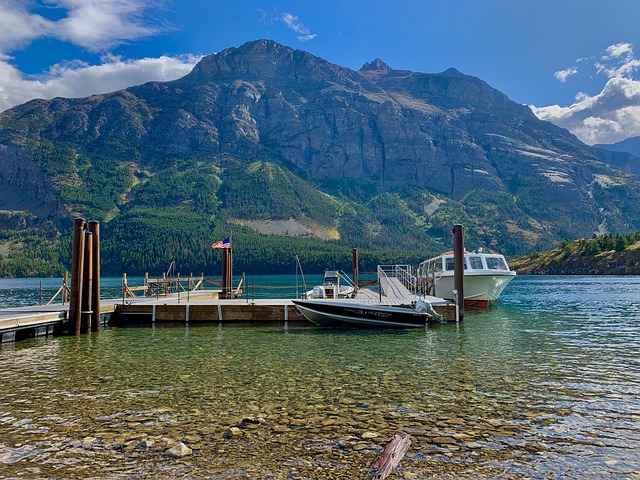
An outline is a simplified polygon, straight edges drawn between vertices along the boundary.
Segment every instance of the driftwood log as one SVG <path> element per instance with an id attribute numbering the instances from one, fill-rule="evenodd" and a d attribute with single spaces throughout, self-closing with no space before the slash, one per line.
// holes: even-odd
<path id="1" fill-rule="evenodd" d="M 390 442 L 388 443 L 380 454 L 376 459 L 370 470 L 367 480 L 384 480 L 389 476 L 393 468 L 397 466 L 404 456 L 410 445 L 411 441 L 409 437 L 405 435 L 396 434 Z"/>

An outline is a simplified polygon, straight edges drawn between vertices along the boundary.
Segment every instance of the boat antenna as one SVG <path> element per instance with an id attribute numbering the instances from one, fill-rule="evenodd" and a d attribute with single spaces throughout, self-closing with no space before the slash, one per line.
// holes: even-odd
<path id="1" fill-rule="evenodd" d="M 300 271 L 301 276 L 302 280 L 302 284 L 303 292 L 301 296 L 304 300 L 306 298 L 306 294 L 307 290 L 306 286 L 306 282 L 300 261 L 298 255 L 296 255 L 296 298 L 298 298 L 298 271 Z"/>

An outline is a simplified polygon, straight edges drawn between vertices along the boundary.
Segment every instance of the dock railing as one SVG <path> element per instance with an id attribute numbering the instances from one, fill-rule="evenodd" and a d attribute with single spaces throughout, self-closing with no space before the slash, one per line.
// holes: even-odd
<path id="1" fill-rule="evenodd" d="M 412 272 L 413 268 L 409 265 L 378 265 L 377 270 L 380 293 L 380 299 L 382 302 L 382 295 L 386 296 L 388 301 L 407 299 L 407 296 L 415 294 L 416 290 L 416 279 Z M 392 278 L 397 280 L 397 282 L 390 280 Z"/>

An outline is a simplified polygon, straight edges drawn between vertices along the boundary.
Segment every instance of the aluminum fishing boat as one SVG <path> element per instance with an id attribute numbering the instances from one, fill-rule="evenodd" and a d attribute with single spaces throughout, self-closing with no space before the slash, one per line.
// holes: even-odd
<path id="1" fill-rule="evenodd" d="M 322 326 L 354 326 L 408 328 L 423 327 L 429 322 L 435 319 L 441 322 L 441 317 L 434 311 L 429 303 L 421 299 L 413 305 L 399 306 L 373 305 L 345 302 L 315 300 L 293 300 L 293 302 L 303 315 L 314 324 Z"/>

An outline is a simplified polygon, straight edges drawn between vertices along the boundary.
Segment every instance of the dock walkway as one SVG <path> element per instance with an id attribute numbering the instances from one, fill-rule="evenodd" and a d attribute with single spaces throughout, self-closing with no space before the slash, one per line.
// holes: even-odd
<path id="1" fill-rule="evenodd" d="M 307 322 L 290 299 L 254 299 L 250 298 L 218 299 L 220 290 L 199 290 L 193 292 L 154 297 L 144 297 L 108 299 L 101 299 L 100 310 L 102 319 L 109 317 L 109 324 L 116 325 L 134 322 L 150 323 L 161 322 L 187 322 L 250 323 Z M 0 309 L 0 343 L 62 332 L 67 329 L 68 305 L 53 304 L 48 305 Z M 406 290 L 404 298 L 398 295 L 382 295 L 375 289 L 364 288 L 359 290 L 355 298 L 339 300 L 343 302 L 355 303 L 396 305 L 416 301 L 419 297 Z M 449 320 L 455 320 L 455 308 L 447 301 L 434 297 L 426 297 L 437 311 Z"/>

